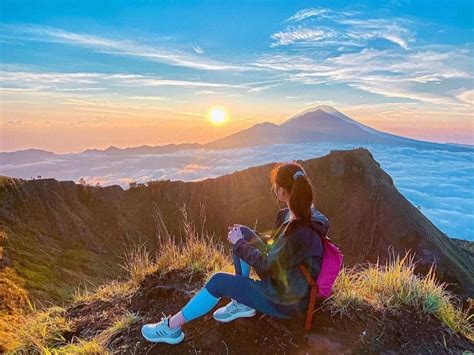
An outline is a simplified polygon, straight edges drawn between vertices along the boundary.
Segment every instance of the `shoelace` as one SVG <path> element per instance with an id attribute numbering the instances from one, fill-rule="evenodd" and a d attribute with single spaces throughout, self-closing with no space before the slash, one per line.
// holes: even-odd
<path id="1" fill-rule="evenodd" d="M 167 315 L 163 312 L 161 312 L 163 316 L 161 319 L 161 321 L 165 324 L 166 324 L 167 327 L 169 327 L 169 320 L 170 316 L 165 316 Z"/>
<path id="2" fill-rule="evenodd" d="M 235 310 L 237 310 L 239 307 L 239 305 L 237 301 L 236 300 L 232 300 L 232 304 L 229 307 L 229 311 L 232 312 Z"/>

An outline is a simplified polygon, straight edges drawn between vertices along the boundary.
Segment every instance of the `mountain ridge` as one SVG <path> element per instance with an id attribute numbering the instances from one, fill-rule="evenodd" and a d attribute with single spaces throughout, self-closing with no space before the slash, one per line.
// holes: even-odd
<path id="1" fill-rule="evenodd" d="M 321 105 L 303 111 L 289 118 L 280 124 L 264 121 L 224 137 L 205 143 L 173 143 L 153 146 L 145 145 L 121 148 L 112 145 L 104 149 L 87 149 L 83 151 L 74 153 L 57 153 L 41 149 L 32 148 L 6 152 L 0 152 L 0 161 L 6 163 L 15 159 L 21 159 L 26 155 L 30 156 L 34 153 L 39 154 L 99 154 L 103 153 L 116 154 L 156 154 L 188 149 L 223 149 L 281 143 L 321 142 L 321 138 L 326 141 L 337 141 L 337 137 L 325 135 L 318 131 L 316 136 L 314 132 L 310 135 L 304 134 L 301 129 L 285 131 L 284 127 L 299 119 L 303 116 L 321 111 L 350 125 L 377 137 L 374 142 L 382 142 L 393 144 L 421 145 L 430 148 L 443 149 L 447 148 L 465 150 L 474 150 L 474 145 L 447 142 L 441 143 L 418 140 L 380 131 L 375 129 L 347 116 L 333 107 L 325 105 Z M 367 143 L 367 141 L 355 141 L 352 143 Z"/>
<path id="2" fill-rule="evenodd" d="M 430 148 L 445 149 L 449 147 L 470 149 L 459 145 L 452 146 L 448 144 L 417 140 L 380 131 L 365 125 L 351 118 L 330 106 L 322 105 L 304 111 L 293 116 L 277 126 L 268 131 L 262 131 L 262 126 L 256 125 L 241 131 L 205 144 L 204 147 L 215 149 L 241 148 L 247 147 L 250 141 L 253 145 L 274 144 L 284 144 L 314 142 L 332 142 L 347 143 L 405 145 Z M 262 141 L 261 136 L 266 138 Z M 273 133 L 273 137 L 269 138 Z"/>
<path id="3" fill-rule="evenodd" d="M 1 242 L 4 252 L 4 264 L 17 273 L 33 296 L 39 299 L 51 297 L 60 299 L 82 282 L 113 277 L 120 274 L 116 265 L 125 250 L 138 241 L 156 249 L 155 223 L 154 214 L 158 208 L 165 218 L 171 233 L 179 233 L 177 214 L 181 206 L 186 205 L 192 219 L 199 220 L 204 206 L 207 228 L 223 239 L 228 225 L 238 223 L 253 226 L 258 218 L 257 230 L 264 231 L 271 227 L 275 215 L 279 208 L 272 196 L 268 176 L 273 163 L 245 169 L 218 177 L 195 182 L 172 181 L 168 180 L 152 182 L 126 190 L 116 185 L 102 188 L 49 179 L 29 180 L 2 178 L 0 186 L 0 228 L 6 237 Z M 334 151 L 323 157 L 301 161 L 315 189 L 316 206 L 331 220 L 330 237 L 340 245 L 346 256 L 347 265 L 388 259 L 391 250 L 402 255 L 410 248 L 420 260 L 417 269 L 425 274 L 436 260 L 439 279 L 450 283 L 459 295 L 472 295 L 474 291 L 474 280 L 469 272 L 474 266 L 473 258 L 447 237 L 397 190 L 391 178 L 373 158 L 368 150 L 361 148 L 347 151 Z"/>

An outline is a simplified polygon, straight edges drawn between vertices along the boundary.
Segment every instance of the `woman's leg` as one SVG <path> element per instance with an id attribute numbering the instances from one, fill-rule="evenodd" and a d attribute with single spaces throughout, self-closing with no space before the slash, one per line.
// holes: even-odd
<path id="1" fill-rule="evenodd" d="M 221 288 L 232 288 L 231 294 L 235 294 L 236 289 L 228 286 L 218 286 L 219 283 L 223 283 L 219 280 L 224 276 L 215 276 L 220 274 L 231 275 L 224 273 L 218 273 L 213 275 L 206 285 L 183 307 L 181 311 L 176 314 L 171 318 L 169 323 L 171 328 L 178 327 L 189 321 L 199 317 L 210 311 L 218 302 L 220 298 L 215 296 L 209 292 L 209 288 L 215 290 Z M 265 242 L 263 242 L 256 232 L 250 228 L 244 225 L 240 226 L 244 239 L 253 244 L 261 251 L 265 251 L 267 247 Z M 244 278 L 249 278 L 250 272 L 250 265 L 240 259 L 237 255 L 233 254 L 233 258 L 235 274 L 243 277 Z M 239 296 L 239 299 L 234 298 L 230 295 L 226 296 L 238 301 L 243 298 Z M 255 308 L 243 302 L 240 302 L 250 307 Z M 259 310 L 263 312 L 262 310 L 257 308 Z M 225 282 L 227 285 L 228 281 Z"/>
<path id="2" fill-rule="evenodd" d="M 246 226 L 241 225 L 240 228 L 243 235 L 244 239 L 257 247 L 260 251 L 265 251 L 267 247 L 265 242 L 263 242 L 256 232 L 252 229 Z M 245 277 L 249 277 L 250 273 L 250 266 L 244 261 L 237 256 L 238 255 L 232 254 L 233 258 L 235 273 L 236 275 L 240 275 Z"/>
<path id="3" fill-rule="evenodd" d="M 267 299 L 260 286 L 261 282 L 239 275 L 234 275 L 220 272 L 213 275 L 202 289 L 183 307 L 181 311 L 171 318 L 170 323 L 170 327 L 179 327 L 185 323 L 202 316 L 210 311 L 218 302 L 221 297 L 228 297 L 259 311 L 277 317 L 287 318 L 287 316 L 283 314 L 276 309 L 271 301 Z"/>

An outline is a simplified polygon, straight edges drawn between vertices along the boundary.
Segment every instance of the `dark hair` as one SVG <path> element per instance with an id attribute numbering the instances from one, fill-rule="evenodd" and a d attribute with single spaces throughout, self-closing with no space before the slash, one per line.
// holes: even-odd
<path id="1" fill-rule="evenodd" d="M 310 183 L 302 166 L 294 161 L 287 163 L 280 163 L 272 169 L 270 176 L 272 184 L 272 189 L 274 192 L 275 184 L 284 188 L 290 193 L 289 201 L 289 207 L 295 216 L 297 218 L 305 222 L 311 222 L 311 206 L 313 202 L 313 191 Z M 298 171 L 303 173 L 304 176 L 298 175 L 295 180 L 293 175 Z"/>

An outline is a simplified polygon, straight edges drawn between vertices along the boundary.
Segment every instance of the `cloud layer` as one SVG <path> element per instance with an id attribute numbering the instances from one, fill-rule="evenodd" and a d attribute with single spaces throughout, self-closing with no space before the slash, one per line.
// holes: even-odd
<path id="1" fill-rule="evenodd" d="M 311 144 L 287 144 L 241 149 L 219 150 L 185 150 L 167 154 L 157 154 L 149 155 L 93 153 L 43 155 L 36 159 L 18 160 L 0 163 L 0 174 L 10 176 L 26 178 L 39 175 L 43 177 L 53 177 L 60 180 L 73 180 L 78 182 L 81 177 L 91 184 L 111 185 L 115 183 L 127 188 L 130 181 L 144 182 L 152 180 L 165 179 L 191 181 L 220 176 L 253 166 L 278 161 L 288 161 L 294 159 L 308 159 L 324 155 L 333 149 L 348 149 L 354 147 L 349 145 Z M 443 150 L 422 150 L 411 148 L 374 145 L 367 147 L 381 165 L 393 178 L 396 186 L 403 195 L 416 206 L 448 236 L 474 240 L 474 190 L 474 153 Z"/>

